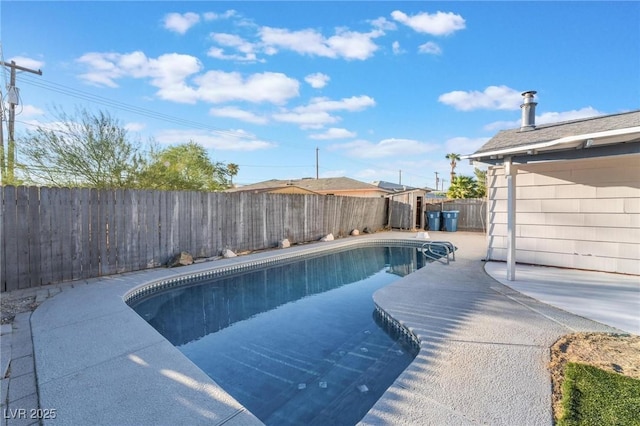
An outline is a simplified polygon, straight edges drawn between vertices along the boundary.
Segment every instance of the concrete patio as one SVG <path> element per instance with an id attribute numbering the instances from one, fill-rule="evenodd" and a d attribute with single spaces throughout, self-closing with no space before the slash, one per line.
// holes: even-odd
<path id="1" fill-rule="evenodd" d="M 449 240 L 457 246 L 456 261 L 448 265 L 435 262 L 377 292 L 374 301 L 421 340 L 421 350 L 415 360 L 363 419 L 362 424 L 551 424 L 551 386 L 546 366 L 549 360 L 549 347 L 562 335 L 578 331 L 619 332 L 628 326 L 611 315 L 627 308 L 632 327 L 637 315 L 634 302 L 607 308 L 608 316 L 602 316 L 602 303 L 590 303 L 594 311 L 573 313 L 542 302 L 515 290 L 520 283 L 525 292 L 531 289 L 530 281 L 500 283 L 501 263 L 487 265 L 491 276 L 484 270 L 485 239 L 483 234 L 457 232 L 453 233 L 431 233 L 431 240 Z M 262 424 L 259 420 L 232 398 L 124 303 L 124 296 L 141 285 L 158 280 L 248 261 L 333 247 L 369 239 L 415 238 L 415 233 L 389 232 L 272 251 L 174 269 L 157 269 L 54 286 L 47 293 L 50 297 L 32 314 L 19 314 L 11 333 L 3 333 L 2 346 L 10 345 L 11 377 L 3 380 L 2 393 L 3 409 L 30 408 L 35 402 L 42 409 L 55 409 L 55 419 L 43 419 L 43 424 L 154 424 L 216 424 L 235 425 Z M 551 272 L 536 276 L 537 292 L 548 293 L 557 288 L 569 289 L 575 283 Z M 631 295 L 640 295 L 640 287 L 615 274 L 605 274 L 613 292 L 625 291 L 624 301 Z M 37 424 L 37 419 L 3 418 L 3 424 Z M 579 276 L 589 279 L 599 273 L 574 271 Z M 597 298 L 599 293 L 583 292 L 585 299 Z"/>

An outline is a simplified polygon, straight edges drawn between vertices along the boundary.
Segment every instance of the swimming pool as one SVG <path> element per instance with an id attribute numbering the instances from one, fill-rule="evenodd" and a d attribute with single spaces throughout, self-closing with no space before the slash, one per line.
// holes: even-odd
<path id="1" fill-rule="evenodd" d="M 397 334 L 378 315 L 372 300 L 373 292 L 428 263 L 416 246 L 369 246 L 312 256 L 215 278 L 191 279 L 173 288 L 141 296 L 131 304 L 135 310 L 215 381 L 266 424 L 354 424 L 364 415 L 414 358 L 418 347 Z"/>

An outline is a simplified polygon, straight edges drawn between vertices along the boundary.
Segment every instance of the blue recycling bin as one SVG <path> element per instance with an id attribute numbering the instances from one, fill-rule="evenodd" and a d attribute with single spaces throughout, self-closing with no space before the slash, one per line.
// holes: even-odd
<path id="1" fill-rule="evenodd" d="M 444 221 L 444 230 L 448 232 L 457 232 L 457 223 L 459 211 L 443 211 L 442 213 Z"/>
<path id="2" fill-rule="evenodd" d="M 424 213 L 427 215 L 428 226 L 429 230 L 435 231 L 439 231 L 440 229 L 440 220 L 441 212 L 439 211 L 428 211 Z"/>

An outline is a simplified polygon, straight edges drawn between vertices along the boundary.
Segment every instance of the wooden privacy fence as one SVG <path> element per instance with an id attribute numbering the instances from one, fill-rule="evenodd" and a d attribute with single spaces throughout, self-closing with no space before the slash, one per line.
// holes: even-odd
<path id="1" fill-rule="evenodd" d="M 427 199 L 426 211 L 459 211 L 457 225 L 457 230 L 462 231 L 486 231 L 487 207 L 486 199 L 481 198 L 477 199 L 450 199 L 443 200 Z M 441 219 L 441 224 L 444 222 Z"/>
<path id="2" fill-rule="evenodd" d="M 346 236 L 353 229 L 381 229 L 387 224 L 387 213 L 384 199 L 313 195 L 279 194 L 180 192 L 133 190 L 109 190 L 3 186 L 0 214 L 0 282 L 2 291 L 33 287 L 70 280 L 83 279 L 161 266 L 176 253 L 187 251 L 198 257 L 211 257 L 219 255 L 226 248 L 236 251 L 256 250 L 274 247 L 285 237 L 292 243 L 314 241 L 329 233 Z"/>
<path id="3" fill-rule="evenodd" d="M 413 216 L 412 205 L 395 201 L 389 200 L 388 203 L 388 226 L 393 229 L 412 229 L 414 217 Z"/>

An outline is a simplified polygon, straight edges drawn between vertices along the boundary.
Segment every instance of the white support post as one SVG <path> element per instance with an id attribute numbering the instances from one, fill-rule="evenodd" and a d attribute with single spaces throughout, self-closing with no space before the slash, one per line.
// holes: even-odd
<path id="1" fill-rule="evenodd" d="M 517 168 L 512 164 L 511 157 L 508 157 L 504 159 L 505 174 L 507 181 L 507 280 L 511 281 L 515 281 L 516 245 L 516 182 Z"/>

